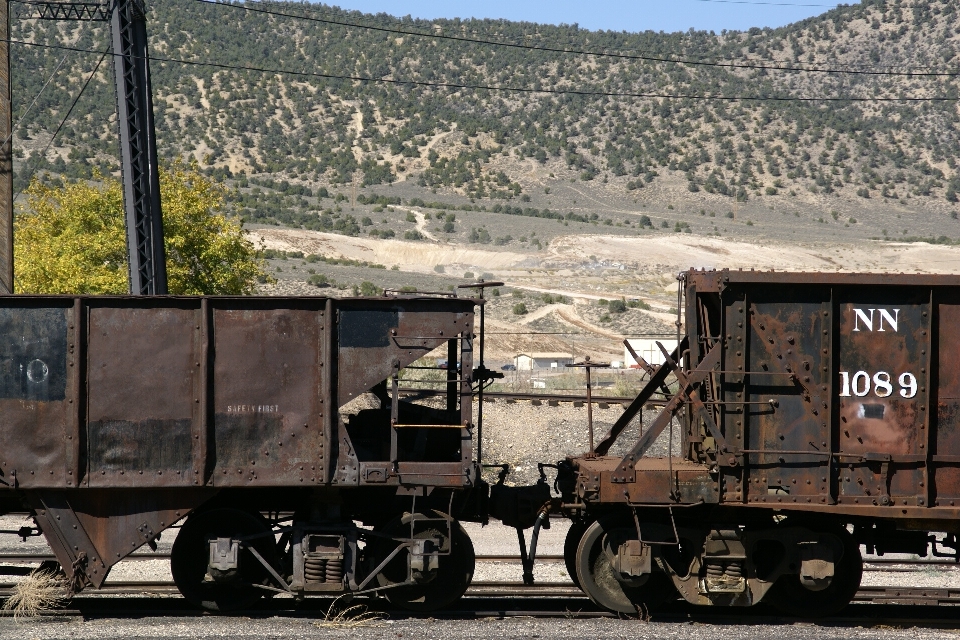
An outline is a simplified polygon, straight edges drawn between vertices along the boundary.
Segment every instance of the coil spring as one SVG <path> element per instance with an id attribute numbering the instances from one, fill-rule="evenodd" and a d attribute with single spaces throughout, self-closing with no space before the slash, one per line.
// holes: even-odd
<path id="1" fill-rule="evenodd" d="M 739 580 L 742 576 L 742 565 L 739 561 L 725 562 L 720 562 L 714 561 L 706 564 L 705 571 L 707 578 L 718 579 L 725 578 Z"/>
<path id="2" fill-rule="evenodd" d="M 316 558 L 312 558 L 308 556 L 304 562 L 304 577 L 306 582 L 311 583 L 320 583 L 325 581 L 327 572 L 328 560 Z"/>
<path id="3" fill-rule="evenodd" d="M 339 583 L 343 581 L 343 559 L 331 559 L 326 562 L 326 570 L 325 581 L 328 583 Z"/>
<path id="4" fill-rule="evenodd" d="M 724 573 L 725 577 L 738 580 L 742 577 L 742 564 L 737 561 L 731 562 L 726 566 Z"/>
<path id="5" fill-rule="evenodd" d="M 724 568 L 722 563 L 716 562 L 707 562 L 705 569 L 706 576 L 709 578 L 719 578 L 723 577 L 724 573 Z"/>

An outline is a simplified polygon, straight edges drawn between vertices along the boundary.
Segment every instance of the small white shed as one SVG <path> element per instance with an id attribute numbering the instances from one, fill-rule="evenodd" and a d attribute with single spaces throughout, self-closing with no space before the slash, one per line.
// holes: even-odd
<path id="1" fill-rule="evenodd" d="M 664 357 L 656 343 L 659 341 L 670 354 L 677 347 L 677 340 L 665 338 L 661 339 L 649 338 L 641 339 L 629 339 L 628 342 L 635 352 L 649 364 L 655 366 L 661 365 L 664 361 Z M 624 346 L 624 367 L 631 368 L 637 368 L 640 366 L 633 357 L 628 349 Z"/>
<path id="2" fill-rule="evenodd" d="M 519 354 L 514 358 L 514 363 L 518 371 L 529 371 L 549 369 L 560 369 L 564 368 L 566 364 L 573 363 L 574 359 L 572 355 L 564 353 L 533 353 L 529 354 Z"/>

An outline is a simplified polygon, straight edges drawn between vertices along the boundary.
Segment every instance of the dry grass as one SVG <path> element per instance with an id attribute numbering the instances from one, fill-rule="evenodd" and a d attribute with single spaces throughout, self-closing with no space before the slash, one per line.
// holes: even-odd
<path id="1" fill-rule="evenodd" d="M 350 594 L 344 594 L 333 601 L 325 614 L 324 619 L 315 623 L 319 628 L 334 629 L 348 629 L 378 627 L 383 625 L 386 614 L 379 612 L 370 612 L 365 605 L 354 605 L 343 608 L 339 603 L 341 599 Z"/>
<path id="2" fill-rule="evenodd" d="M 15 586 L 12 593 L 4 603 L 2 609 L 6 611 L 11 611 L 15 618 L 29 617 L 38 615 L 40 611 L 58 608 L 63 606 L 69 601 L 71 596 L 66 578 L 61 574 L 46 569 L 35 571 Z"/>

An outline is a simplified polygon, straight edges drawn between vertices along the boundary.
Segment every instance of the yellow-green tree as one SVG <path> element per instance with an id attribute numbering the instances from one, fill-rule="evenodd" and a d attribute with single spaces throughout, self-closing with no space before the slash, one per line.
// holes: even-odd
<path id="1" fill-rule="evenodd" d="M 36 181 L 25 191 L 28 200 L 15 219 L 15 289 L 17 293 L 118 294 L 128 291 L 126 242 L 121 184 L 115 179 L 96 176 L 94 182 L 70 181 L 55 188 Z M 253 293 L 258 278 L 265 278 L 264 264 L 259 250 L 245 237 L 241 222 L 222 214 L 225 188 L 200 174 L 195 167 L 176 162 L 160 171 L 160 186 L 164 225 L 169 293 L 185 295 Z"/>

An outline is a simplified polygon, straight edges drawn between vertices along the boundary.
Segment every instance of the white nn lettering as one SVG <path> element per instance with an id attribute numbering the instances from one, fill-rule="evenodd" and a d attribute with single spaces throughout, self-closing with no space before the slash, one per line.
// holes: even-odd
<path id="1" fill-rule="evenodd" d="M 868 331 L 873 331 L 873 318 L 875 309 L 868 309 L 869 313 L 869 317 L 862 309 L 853 308 L 855 316 L 855 325 L 854 332 L 860 332 L 859 321 L 862 321 Z"/>
<path id="2" fill-rule="evenodd" d="M 894 315 L 891 315 L 889 311 L 885 309 L 878 309 L 880 315 L 878 332 L 884 331 L 884 321 L 886 321 L 894 332 L 898 332 L 898 323 L 899 309 L 893 309 Z"/>

